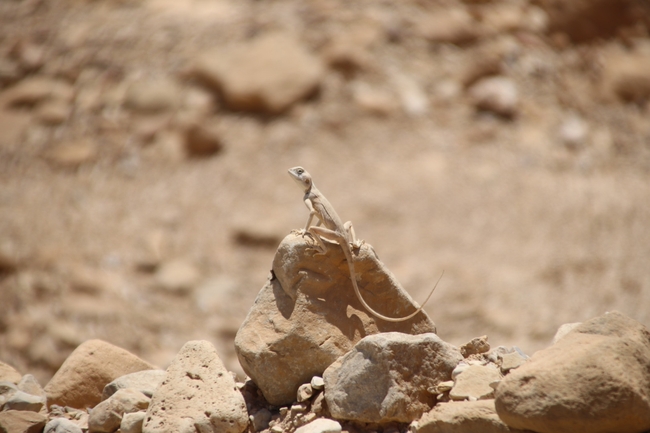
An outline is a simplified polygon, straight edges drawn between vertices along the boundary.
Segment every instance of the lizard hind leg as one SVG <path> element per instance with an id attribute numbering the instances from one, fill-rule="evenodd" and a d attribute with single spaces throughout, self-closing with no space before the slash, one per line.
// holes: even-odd
<path id="1" fill-rule="evenodd" d="M 356 235 L 351 221 L 346 221 L 348 222 L 344 223 L 344 227 L 347 237 L 349 244 L 354 248 L 360 248 L 365 242 L 364 240 L 360 240 L 356 239 Z"/>

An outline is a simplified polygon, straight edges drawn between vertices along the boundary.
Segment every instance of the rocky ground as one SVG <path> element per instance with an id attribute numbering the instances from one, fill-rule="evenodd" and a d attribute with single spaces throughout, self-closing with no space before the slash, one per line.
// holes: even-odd
<path id="1" fill-rule="evenodd" d="M 495 346 L 518 346 L 528 355 L 548 346 L 560 324 L 587 320 L 613 308 L 642 323 L 650 323 L 650 230 L 650 123 L 648 115 L 650 92 L 650 11 L 644 1 L 463 1 L 344 2 L 333 0 L 256 2 L 252 1 L 10 0 L 0 4 L 0 359 L 46 384 L 80 343 L 98 337 L 165 369 L 188 340 L 206 340 L 214 344 L 227 369 L 244 378 L 232 340 L 268 275 L 275 249 L 289 230 L 303 226 L 308 214 L 286 168 L 304 165 L 344 219 L 353 221 L 359 237 L 368 241 L 414 299 L 423 299 L 443 269 L 446 273 L 426 311 L 435 320 L 439 337 L 457 346 L 486 333 Z"/>

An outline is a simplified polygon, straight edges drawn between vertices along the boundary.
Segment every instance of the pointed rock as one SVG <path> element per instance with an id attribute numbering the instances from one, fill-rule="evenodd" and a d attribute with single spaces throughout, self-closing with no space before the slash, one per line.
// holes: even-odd
<path id="1" fill-rule="evenodd" d="M 435 325 L 424 311 L 404 322 L 387 322 L 376 318 L 368 313 L 356 298 L 350 278 L 348 266 L 341 248 L 332 244 L 325 255 L 314 255 L 310 241 L 298 235 L 290 234 L 281 242 L 273 262 L 273 277 L 263 287 L 236 336 L 235 346 L 240 363 L 245 371 L 256 383 L 270 404 L 283 405 L 292 403 L 301 384 L 309 382 L 313 376 L 321 376 L 327 367 L 348 351 L 363 337 L 381 332 L 401 332 L 407 334 L 436 333 Z M 367 303 L 380 313 L 395 317 L 406 316 L 417 308 L 415 303 L 377 256 L 369 244 L 365 244 L 357 251 L 353 251 L 356 271 L 360 278 L 358 285 Z"/>
<path id="2" fill-rule="evenodd" d="M 167 369 L 167 376 L 154 394 L 143 425 L 143 433 L 190 432 L 241 433 L 247 428 L 249 420 L 245 402 L 232 377 L 223 364 L 212 344 L 206 341 L 190 341 L 184 345 Z"/>

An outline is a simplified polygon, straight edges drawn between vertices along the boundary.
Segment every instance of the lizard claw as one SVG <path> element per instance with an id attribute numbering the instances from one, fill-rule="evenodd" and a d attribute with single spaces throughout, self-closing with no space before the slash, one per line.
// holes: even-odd
<path id="1" fill-rule="evenodd" d="M 365 240 L 360 240 L 358 239 L 354 242 L 349 244 L 354 248 L 357 249 L 361 248 L 361 246 L 365 244 Z"/>

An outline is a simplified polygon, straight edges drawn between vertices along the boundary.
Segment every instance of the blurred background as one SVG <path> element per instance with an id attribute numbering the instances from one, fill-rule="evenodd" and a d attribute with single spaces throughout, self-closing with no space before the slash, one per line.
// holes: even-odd
<path id="1" fill-rule="evenodd" d="M 382 260 L 416 301 L 424 298 L 443 269 L 444 276 L 426 309 L 443 339 L 458 345 L 485 334 L 492 345 L 518 346 L 528 355 L 548 345 L 558 327 L 616 309 L 650 326 L 650 5 L 643 0 L 373 0 L 350 2 L 342 0 L 4 0 L 0 2 L 0 359 L 46 383 L 70 352 L 85 339 L 102 338 L 164 368 L 188 339 L 213 341 L 229 369 L 241 373 L 233 349 L 233 337 L 267 278 L 277 244 L 290 230 L 304 226 L 307 216 L 301 193 L 285 171 L 296 164 L 306 167 L 344 220 L 352 220 L 358 237 L 373 245 Z"/>

